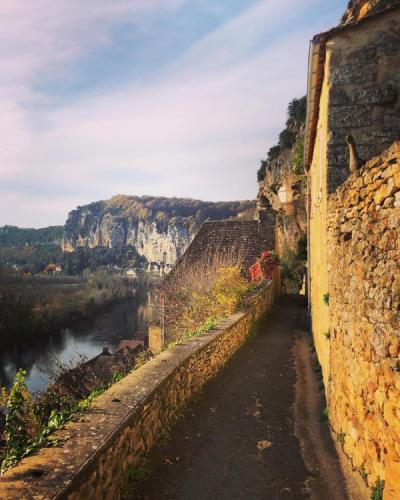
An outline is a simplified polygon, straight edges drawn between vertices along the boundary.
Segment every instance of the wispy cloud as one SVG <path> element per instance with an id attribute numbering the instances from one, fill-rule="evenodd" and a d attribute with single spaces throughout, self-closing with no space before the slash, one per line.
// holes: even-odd
<path id="1" fill-rule="evenodd" d="M 78 204 L 120 193 L 189 196 L 215 200 L 254 197 L 256 193 L 255 174 L 259 161 L 283 124 L 287 101 L 305 92 L 307 43 L 313 31 L 322 28 L 315 9 L 323 5 L 323 0 L 306 0 L 299 5 L 296 0 L 274 0 L 250 2 L 248 8 L 187 46 L 181 55 L 170 60 L 148 78 L 130 78 L 116 86 L 97 88 L 78 96 L 68 96 L 64 103 L 43 89 L 48 81 L 72 78 L 78 64 L 94 51 L 115 45 L 114 34 L 118 23 L 129 24 L 133 31 L 156 15 L 179 16 L 185 0 L 87 0 L 84 10 L 79 0 L 18 0 L 0 8 L 5 27 L 0 36 L 2 73 L 7 75 L 0 84 L 0 133 L 3 139 L 0 146 L 0 222 L 35 226 L 63 222 L 68 211 Z M 328 20 L 340 11 L 337 6 L 325 15 Z M 207 9 L 208 1 L 201 0 Z"/>

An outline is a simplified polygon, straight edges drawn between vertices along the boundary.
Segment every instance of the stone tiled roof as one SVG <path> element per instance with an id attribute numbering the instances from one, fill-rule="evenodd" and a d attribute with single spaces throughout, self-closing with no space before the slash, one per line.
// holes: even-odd
<path id="1" fill-rule="evenodd" d="M 121 350 L 128 349 L 133 350 L 138 348 L 139 347 L 143 347 L 144 349 L 144 344 L 145 344 L 144 340 L 137 340 L 133 339 L 131 340 L 122 340 L 119 344 L 116 350 L 116 352 L 120 351 Z"/>
<path id="2" fill-rule="evenodd" d="M 243 269 L 246 270 L 253 264 L 264 250 L 274 250 L 274 227 L 261 224 L 257 221 L 229 220 L 223 221 L 208 221 L 203 224 L 195 237 L 183 255 L 178 261 L 166 279 L 168 282 L 168 277 L 172 277 L 182 265 L 195 268 L 197 263 L 206 255 L 237 253 L 241 255 L 243 259 Z"/>

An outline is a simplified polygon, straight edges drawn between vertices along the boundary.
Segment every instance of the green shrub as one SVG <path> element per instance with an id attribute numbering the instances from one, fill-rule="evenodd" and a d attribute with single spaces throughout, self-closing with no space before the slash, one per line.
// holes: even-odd
<path id="1" fill-rule="evenodd" d="M 264 180 L 266 172 L 267 163 L 265 160 L 261 160 L 261 165 L 257 172 L 257 181 L 260 182 Z"/>
<path id="2" fill-rule="evenodd" d="M 282 271 L 282 278 L 286 284 L 288 293 L 298 293 L 302 287 L 305 267 L 305 262 L 301 259 L 297 253 L 288 248 L 284 250 L 284 251 L 280 259 L 280 263 Z"/>
<path id="3" fill-rule="evenodd" d="M 267 154 L 267 160 L 270 161 L 276 160 L 278 158 L 281 151 L 281 149 L 280 145 L 273 145 L 269 150 Z"/>
<path id="4" fill-rule="evenodd" d="M 293 166 L 293 170 L 296 175 L 300 175 L 304 174 L 303 165 L 304 167 L 304 136 L 298 136 L 295 145 L 294 157 Z"/>
<path id="5" fill-rule="evenodd" d="M 378 479 L 373 487 L 372 486 L 371 493 L 371 500 L 382 500 L 383 496 L 385 481 L 383 480 Z"/>
<path id="6" fill-rule="evenodd" d="M 284 129 L 279 135 L 279 146 L 283 149 L 290 149 L 295 144 L 296 138 L 296 134 L 290 130 L 288 129 Z"/>
<path id="7" fill-rule="evenodd" d="M 324 421 L 329 422 L 329 411 L 327 407 L 325 407 L 322 413 L 322 415 L 321 419 Z"/>
<path id="8" fill-rule="evenodd" d="M 44 392 L 32 397 L 25 383 L 26 372 L 20 369 L 15 376 L 15 381 L 8 395 L 4 388 L 0 392 L 0 405 L 6 408 L 6 419 L 4 432 L 5 442 L 5 452 L 1 461 L 1 473 L 13 466 L 21 459 L 41 447 L 51 445 L 58 445 L 59 441 L 53 438 L 52 434 L 76 414 L 86 410 L 94 400 L 116 381 L 120 379 L 124 374 L 116 373 L 112 383 L 95 389 L 84 399 L 78 400 L 68 395 L 58 393 L 55 389 L 49 388 Z"/>
<path id="9" fill-rule="evenodd" d="M 7 412 L 4 433 L 6 444 L 6 454 L 1 465 L 1 472 L 15 464 L 23 455 L 29 439 L 26 417 L 26 411 L 29 395 L 25 382 L 26 371 L 20 369 L 15 376 L 15 380 L 10 392 L 7 404 Z"/>
<path id="10" fill-rule="evenodd" d="M 301 124 L 305 122 L 306 116 L 306 109 L 307 103 L 306 96 L 299 98 L 295 98 L 289 103 L 287 113 L 288 111 L 288 117 L 287 126 L 291 125 L 293 122 L 297 124 Z"/>
<path id="11" fill-rule="evenodd" d="M 233 313 L 239 308 L 245 296 L 254 286 L 244 278 L 241 272 L 242 266 L 242 255 L 234 249 L 232 255 L 221 253 L 207 255 L 206 252 L 194 270 L 190 264 L 182 264 L 171 280 L 167 280 L 164 290 L 165 302 L 165 320 L 166 338 L 169 343 L 199 334 L 199 330 L 205 325 L 213 324 L 220 319 Z"/>

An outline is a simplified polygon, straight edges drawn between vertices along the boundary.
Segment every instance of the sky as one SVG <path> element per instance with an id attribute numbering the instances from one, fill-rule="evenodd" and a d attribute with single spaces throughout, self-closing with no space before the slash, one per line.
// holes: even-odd
<path id="1" fill-rule="evenodd" d="M 25 227 L 40 227 L 65 223 L 69 211 L 80 205 L 121 194 L 188 197 L 214 201 L 256 198 L 256 173 L 260 163 L 284 126 L 288 101 L 306 93 L 308 44 L 313 35 L 337 24 L 348 2 L 343 0 L 161 0 L 4 0 L 0 5 L 0 225 L 9 224 Z"/>

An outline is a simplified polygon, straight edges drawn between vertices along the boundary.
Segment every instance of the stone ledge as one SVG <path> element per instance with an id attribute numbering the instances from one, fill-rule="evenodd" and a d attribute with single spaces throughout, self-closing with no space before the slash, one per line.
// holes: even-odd
<path id="1" fill-rule="evenodd" d="M 54 434 L 55 438 L 62 441 L 64 445 L 53 448 L 45 448 L 21 461 L 18 466 L 6 472 L 0 479 L 0 499 L 48 499 L 119 498 L 128 470 L 136 466 L 157 441 L 162 430 L 169 427 L 190 398 L 215 376 L 223 365 L 245 340 L 250 332 L 252 322 L 272 305 L 274 297 L 274 284 L 270 283 L 261 293 L 254 297 L 250 311 L 233 315 L 212 330 L 184 344 L 163 352 L 113 386 L 95 401 L 89 411 Z"/>

